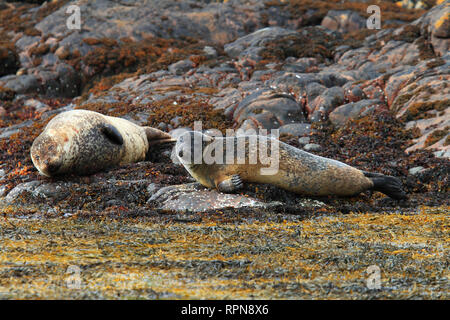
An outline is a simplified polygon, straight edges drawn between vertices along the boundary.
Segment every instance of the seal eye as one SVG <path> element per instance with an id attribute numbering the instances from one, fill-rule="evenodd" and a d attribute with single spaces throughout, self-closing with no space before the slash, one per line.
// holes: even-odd
<path id="1" fill-rule="evenodd" d="M 183 156 L 183 150 L 180 150 L 178 154 L 181 159 Z"/>

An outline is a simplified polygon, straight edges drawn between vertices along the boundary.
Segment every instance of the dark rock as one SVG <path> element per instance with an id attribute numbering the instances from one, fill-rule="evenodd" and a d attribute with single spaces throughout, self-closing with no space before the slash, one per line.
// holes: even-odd
<path id="1" fill-rule="evenodd" d="M 225 52 L 232 58 L 246 58 L 257 61 L 261 59 L 260 54 L 268 42 L 278 39 L 284 36 L 294 35 L 298 34 L 294 31 L 285 29 L 278 27 L 270 27 L 268 28 L 264 28 L 242 37 L 238 39 L 233 42 L 226 44 L 224 47 Z"/>

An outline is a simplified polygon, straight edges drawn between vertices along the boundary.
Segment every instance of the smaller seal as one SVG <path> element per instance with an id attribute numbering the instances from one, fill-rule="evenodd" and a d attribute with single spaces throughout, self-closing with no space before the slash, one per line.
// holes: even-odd
<path id="1" fill-rule="evenodd" d="M 403 192 L 401 181 L 397 178 L 376 173 L 365 172 L 338 161 L 314 155 L 289 145 L 269 136 L 256 135 L 227 137 L 212 137 L 199 132 L 189 131 L 178 138 L 175 148 L 176 155 L 187 170 L 196 180 L 206 187 L 215 188 L 222 192 L 233 192 L 242 188 L 244 181 L 256 183 L 271 184 L 283 189 L 300 194 L 314 196 L 325 196 L 329 195 L 346 196 L 352 196 L 368 190 L 379 191 L 395 199 L 405 199 L 407 195 Z M 268 157 L 277 161 L 278 167 L 274 170 L 271 161 L 266 161 Z M 266 159 L 261 158 L 261 154 L 267 154 Z"/>
<path id="2" fill-rule="evenodd" d="M 80 175 L 89 174 L 120 165 L 141 161 L 145 159 L 151 145 L 176 141 L 167 133 L 151 127 L 142 127 L 122 118 L 106 116 L 97 112 L 79 109 L 61 113 L 55 117 L 48 123 L 43 131 L 33 142 L 30 153 L 34 165 L 41 174 L 49 177 L 62 174 L 74 173 Z"/>

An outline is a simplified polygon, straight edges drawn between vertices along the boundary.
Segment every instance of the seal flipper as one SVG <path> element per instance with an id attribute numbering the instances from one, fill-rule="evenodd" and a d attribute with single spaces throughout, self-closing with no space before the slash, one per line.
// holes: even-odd
<path id="1" fill-rule="evenodd" d="M 398 178 L 377 173 L 372 173 L 363 171 L 364 175 L 369 178 L 370 178 L 374 185 L 372 190 L 381 192 L 394 199 L 399 200 L 408 198 L 406 194 L 403 190 L 401 181 Z"/>
<path id="2" fill-rule="evenodd" d="M 221 181 L 221 182 L 216 184 L 218 190 L 225 193 L 230 193 L 242 188 L 243 187 L 243 183 L 239 175 L 235 174 L 230 177 Z"/>
<path id="3" fill-rule="evenodd" d="M 149 127 L 142 127 L 144 128 L 147 139 L 149 146 L 162 143 L 176 142 L 178 140 L 174 139 L 173 139 L 171 135 L 165 132 L 155 128 Z"/>
<path id="4" fill-rule="evenodd" d="M 123 145 L 124 140 L 121 134 L 117 129 L 117 128 L 110 124 L 104 124 L 101 129 L 101 132 L 113 143 L 119 145 Z"/>

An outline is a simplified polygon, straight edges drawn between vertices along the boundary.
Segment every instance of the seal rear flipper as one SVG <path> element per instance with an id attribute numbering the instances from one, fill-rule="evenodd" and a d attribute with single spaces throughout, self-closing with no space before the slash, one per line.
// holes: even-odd
<path id="1" fill-rule="evenodd" d="M 176 142 L 178 140 L 174 139 L 173 139 L 171 135 L 165 132 L 155 128 L 149 127 L 144 127 L 145 132 L 149 146 L 162 143 Z"/>
<path id="2" fill-rule="evenodd" d="M 374 185 L 372 190 L 381 192 L 394 199 L 399 200 L 408 198 L 406 194 L 403 190 L 401 181 L 398 178 L 377 173 L 363 172 L 366 177 L 370 178 Z"/>
<path id="3" fill-rule="evenodd" d="M 119 145 L 123 145 L 123 137 L 121 134 L 117 129 L 117 128 L 110 124 L 104 124 L 101 129 L 102 133 L 113 143 Z"/>
<path id="4" fill-rule="evenodd" d="M 216 185 L 218 190 L 225 193 L 230 193 L 242 188 L 243 187 L 243 183 L 239 175 L 235 174 L 230 177 L 221 181 L 222 182 L 216 183 Z"/>

